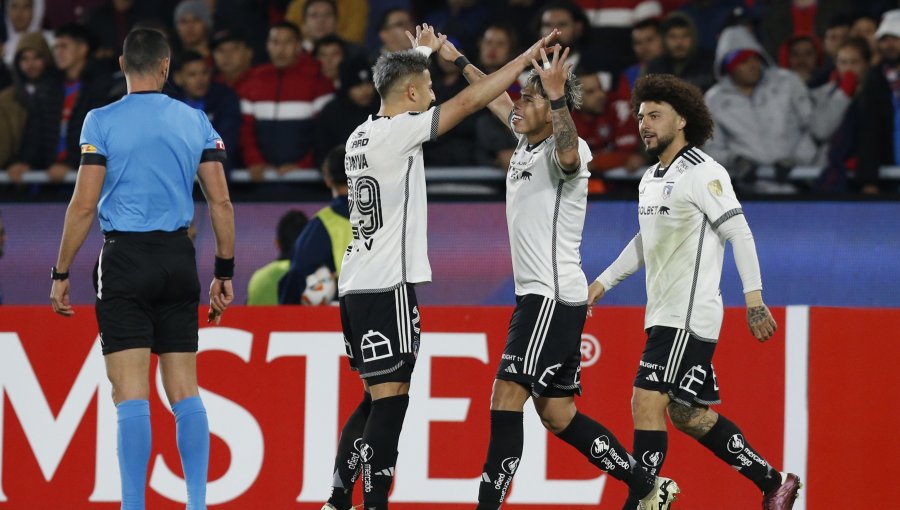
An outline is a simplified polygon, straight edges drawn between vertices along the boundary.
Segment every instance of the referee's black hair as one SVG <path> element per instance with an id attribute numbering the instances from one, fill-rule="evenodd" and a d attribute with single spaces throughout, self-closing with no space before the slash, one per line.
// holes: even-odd
<path id="1" fill-rule="evenodd" d="M 153 29 L 139 28 L 131 31 L 126 38 L 123 47 L 124 71 L 128 73 L 139 74 L 147 74 L 155 72 L 163 59 L 170 57 L 170 47 L 165 37 L 159 32 Z"/>
<path id="2" fill-rule="evenodd" d="M 650 74 L 638 79 L 632 93 L 632 107 L 634 115 L 637 115 L 643 102 L 665 102 L 672 106 L 675 111 L 685 119 L 684 133 L 687 142 L 694 146 L 701 147 L 712 137 L 714 122 L 701 90 L 696 86 L 669 74 Z"/>

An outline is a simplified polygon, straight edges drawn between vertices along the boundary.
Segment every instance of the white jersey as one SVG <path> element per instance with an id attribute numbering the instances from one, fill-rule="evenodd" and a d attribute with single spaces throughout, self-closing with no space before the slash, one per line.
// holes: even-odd
<path id="1" fill-rule="evenodd" d="M 507 176 L 506 211 L 515 283 L 516 295 L 534 294 L 550 298 L 564 304 L 579 305 L 587 303 L 587 283 L 581 264 L 580 248 L 585 219 L 589 176 L 588 164 L 593 158 L 585 140 L 579 139 L 580 169 L 570 174 L 564 173 L 557 160 L 555 138 L 552 136 L 533 146 L 528 145 L 525 135 L 517 135 L 519 142 L 511 159 Z"/>
<path id="2" fill-rule="evenodd" d="M 339 295 L 388 291 L 406 283 L 423 283 L 431 281 L 431 270 L 427 253 L 427 206 L 422 143 L 436 138 L 440 106 L 421 113 L 410 112 L 391 117 L 371 116 L 353 132 L 346 144 L 345 170 L 348 178 L 350 221 L 353 238 L 344 255 L 339 281 Z"/>
<path id="3" fill-rule="evenodd" d="M 723 317 L 723 305 L 719 287 L 726 241 L 718 235 L 717 228 L 728 219 L 743 213 L 726 170 L 701 150 L 687 146 L 673 161 L 660 177 L 656 175 L 659 164 L 651 166 L 644 175 L 639 186 L 639 221 L 646 275 L 647 302 L 644 327 L 663 326 L 685 329 L 701 340 L 717 342 Z"/>

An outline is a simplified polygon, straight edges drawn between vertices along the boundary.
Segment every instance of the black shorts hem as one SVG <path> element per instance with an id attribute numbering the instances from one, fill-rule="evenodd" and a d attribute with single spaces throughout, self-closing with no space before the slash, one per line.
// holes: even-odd
<path id="1" fill-rule="evenodd" d="M 151 351 L 155 354 L 177 353 L 186 352 L 191 352 L 196 353 L 198 350 L 198 340 L 174 343 L 168 342 L 164 345 L 156 346 L 152 347 Z"/>
<path id="2" fill-rule="evenodd" d="M 713 405 L 717 405 L 721 404 L 721 400 L 710 401 L 706 401 L 698 398 L 687 401 L 683 399 L 679 398 L 671 391 L 667 393 L 671 401 L 675 402 L 688 407 L 708 407 Z"/>
<path id="3" fill-rule="evenodd" d="M 369 386 L 390 382 L 410 383 L 414 366 L 402 360 L 395 366 L 388 370 L 384 370 L 371 374 L 364 374 L 360 371 L 360 378 L 369 384 Z"/>
<path id="4" fill-rule="evenodd" d="M 141 340 L 131 339 L 129 340 L 124 340 L 120 341 L 114 340 L 112 341 L 106 340 L 101 343 L 101 349 L 104 356 L 118 352 L 133 349 L 152 349 L 152 343 L 148 340 Z"/>

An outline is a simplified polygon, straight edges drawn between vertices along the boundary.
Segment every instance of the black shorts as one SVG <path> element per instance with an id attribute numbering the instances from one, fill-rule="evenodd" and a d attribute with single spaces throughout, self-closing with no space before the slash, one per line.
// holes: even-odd
<path id="1" fill-rule="evenodd" d="M 531 294 L 516 297 L 516 306 L 509 325 L 507 340 L 495 378 L 516 382 L 528 387 L 534 397 L 563 397 L 581 393 L 580 375 L 581 365 L 581 337 L 587 313 L 586 305 L 575 306 L 563 304 L 547 297 Z"/>
<path id="2" fill-rule="evenodd" d="M 672 400 L 688 406 L 699 406 L 704 407 L 720 403 L 719 388 L 712 361 L 716 344 L 699 340 L 685 330 L 662 326 L 655 326 L 649 329 L 647 340 L 634 383 L 635 387 L 667 394 Z"/>
<path id="3" fill-rule="evenodd" d="M 196 352 L 198 347 L 198 313 L 200 286 L 197 273 L 194 246 L 184 229 L 174 232 L 121 233 L 116 232 L 107 233 L 95 273 L 94 286 L 97 293 L 96 314 L 99 327 L 103 355 L 132 348 L 150 348 L 153 353 L 182 352 Z"/>
<path id="4" fill-rule="evenodd" d="M 389 382 L 410 382 L 420 343 L 420 319 L 414 286 L 407 284 L 390 291 L 373 293 L 348 294 L 340 297 L 340 312 L 345 345 L 351 369 L 359 372 L 360 376 L 371 385 Z"/>

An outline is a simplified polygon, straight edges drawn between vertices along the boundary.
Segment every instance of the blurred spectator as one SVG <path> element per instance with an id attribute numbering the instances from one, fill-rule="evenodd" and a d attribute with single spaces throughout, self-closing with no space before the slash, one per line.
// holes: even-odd
<path id="1" fill-rule="evenodd" d="M 0 258 L 2 258 L 4 254 L 5 250 L 6 235 L 5 228 L 3 224 L 2 216 L 0 216 Z M 3 298 L 2 289 L 0 289 L 0 305 L 4 304 L 3 303 Z"/>
<path id="2" fill-rule="evenodd" d="M 320 166 L 330 150 L 336 146 L 345 144 L 355 128 L 366 121 L 367 117 L 378 113 L 380 102 L 373 84 L 370 65 L 363 56 L 351 56 L 341 62 L 339 76 L 340 85 L 333 99 L 324 106 L 315 123 L 315 151 L 316 164 Z"/>
<path id="3" fill-rule="evenodd" d="M 305 213 L 299 210 L 290 210 L 280 217 L 276 229 L 275 246 L 278 252 L 276 260 L 260 268 L 253 273 L 248 283 L 247 294 L 247 305 L 257 306 L 278 305 L 278 288 L 279 282 L 289 269 L 294 243 L 300 234 L 308 224 L 308 219 Z"/>
<path id="4" fill-rule="evenodd" d="M 577 67 L 584 51 L 588 50 L 590 26 L 585 14 L 578 5 L 566 0 L 558 0 L 543 5 L 540 16 L 540 36 L 548 36 L 555 28 L 560 32 L 557 43 L 564 47 L 569 47 L 570 51 L 567 62 Z M 527 76 L 527 70 L 519 79 L 523 84 Z"/>
<path id="5" fill-rule="evenodd" d="M 456 44 L 457 48 L 463 48 L 474 50 L 477 38 L 481 35 L 485 25 L 488 21 L 490 12 L 482 3 L 475 0 L 447 0 L 444 7 L 434 11 L 425 17 L 425 23 L 434 26 L 436 31 L 446 34 L 452 34 L 462 44 Z"/>
<path id="6" fill-rule="evenodd" d="M 779 51 L 779 66 L 790 70 L 797 74 L 804 83 L 809 85 L 815 73 L 823 63 L 822 54 L 818 41 L 814 36 L 806 35 L 800 35 L 792 37 L 784 42 Z"/>
<path id="7" fill-rule="evenodd" d="M 181 54 L 178 59 L 178 66 L 174 74 L 174 80 L 179 89 L 179 93 L 173 96 L 194 108 L 205 112 L 213 127 L 219 134 L 229 155 L 224 164 L 226 171 L 230 172 L 237 161 L 238 145 L 241 121 L 241 115 L 239 99 L 235 92 L 224 84 L 211 81 L 211 66 L 205 58 L 198 53 L 190 51 Z"/>
<path id="8" fill-rule="evenodd" d="M 698 46 L 696 29 L 692 19 L 685 14 L 677 11 L 668 15 L 662 24 L 663 36 L 664 54 L 651 61 L 647 65 L 647 74 L 672 74 L 696 86 L 705 91 L 715 83 L 715 77 L 713 73 L 713 57 Z"/>
<path id="9" fill-rule="evenodd" d="M 761 26 L 764 47 L 770 55 L 776 55 L 783 42 L 793 37 L 804 35 L 811 36 L 823 36 L 829 23 L 835 15 L 849 10 L 852 0 L 769 0 L 766 4 Z"/>
<path id="10" fill-rule="evenodd" d="M 811 125 L 811 132 L 819 148 L 815 164 L 822 167 L 826 161 L 829 141 L 842 122 L 853 100 L 861 88 L 861 81 L 868 70 L 871 54 L 866 41 L 860 38 L 852 38 L 838 49 L 838 65 L 829 82 L 812 90 L 811 95 L 814 107 Z"/>
<path id="11" fill-rule="evenodd" d="M 48 179 L 52 182 L 61 182 L 68 172 L 77 168 L 80 160 L 80 133 L 87 111 L 107 105 L 112 84 L 111 78 L 107 73 L 99 72 L 88 59 L 90 34 L 82 25 L 67 25 L 55 31 L 53 55 L 58 72 L 37 85 L 28 115 L 20 162 L 11 165 L 7 170 L 12 181 L 19 182 L 22 176 L 32 168 L 47 169 Z"/>
<path id="12" fill-rule="evenodd" d="M 541 3 L 537 0 L 499 0 L 494 3 L 491 20 L 500 20 L 508 26 L 513 28 L 516 32 L 517 39 L 521 42 L 530 41 L 534 38 L 534 20 L 538 18 L 540 13 Z"/>
<path id="13" fill-rule="evenodd" d="M 45 5 L 44 18 L 44 26 L 52 30 L 68 25 L 77 23 L 83 25 L 89 12 L 96 7 L 104 3 L 105 0 L 42 0 Z"/>
<path id="14" fill-rule="evenodd" d="M 860 112 L 860 96 L 865 84 L 865 78 L 868 74 L 871 53 L 867 41 L 860 38 L 850 38 L 838 49 L 836 61 L 836 71 L 832 81 L 822 87 L 832 87 L 831 96 L 845 95 L 850 99 L 838 126 L 829 134 L 829 138 L 820 150 L 826 154 L 826 165 L 815 187 L 816 191 L 827 192 L 844 192 L 849 190 L 848 174 L 859 169 L 858 163 Z M 814 91 L 814 101 L 819 102 Z M 859 78 L 859 84 L 853 81 Z M 819 129 L 814 123 L 814 129 Z"/>
<path id="15" fill-rule="evenodd" d="M 476 134 L 477 116 L 472 115 L 466 118 L 455 127 L 448 132 L 429 144 L 429 151 L 424 156 L 425 166 L 475 166 L 475 152 L 471 149 L 476 143 Z M 454 64 L 438 57 L 431 66 L 432 86 L 435 98 L 435 104 L 440 104 L 455 96 L 468 86 L 467 80 L 462 76 L 461 72 Z M 452 37 L 447 39 L 456 47 L 459 41 Z"/>
<path id="16" fill-rule="evenodd" d="M 591 32 L 591 40 L 595 48 L 624 48 L 629 45 L 631 37 L 631 29 L 634 24 L 645 19 L 659 17 L 663 15 L 662 3 L 658 0 L 577 0 L 577 3 L 584 12 L 588 20 L 585 30 Z M 627 52 L 621 51 L 605 51 L 601 54 L 603 59 L 597 63 L 618 73 L 633 62 Z"/>
<path id="17" fill-rule="evenodd" d="M 26 33 L 41 31 L 43 35 L 48 44 L 52 44 L 52 32 L 41 30 L 45 6 L 43 0 L 7 0 L 6 5 L 5 21 L 6 29 L 6 40 L 3 47 L 3 60 L 8 65 L 12 65 L 19 39 Z"/>
<path id="18" fill-rule="evenodd" d="M 868 72 L 860 98 L 859 149 L 859 164 L 857 179 L 864 193 L 879 193 L 879 170 L 882 165 L 900 165 L 900 125 L 897 121 L 900 116 L 900 9 L 886 12 L 875 35 L 877 39 L 881 60 L 879 65 L 875 66 Z"/>
<path id="19" fill-rule="evenodd" d="M 785 181 L 792 166 L 812 163 L 816 149 L 809 131 L 812 114 L 812 104 L 808 89 L 794 73 L 774 66 L 760 44 L 744 26 L 733 26 L 722 32 L 716 54 L 715 72 L 720 81 L 707 92 L 705 97 L 715 122 L 714 136 L 704 149 L 731 173 L 738 188 L 763 192 L 791 192 L 794 188 Z M 773 165 L 776 169 L 776 183 L 766 182 L 756 183 L 756 169 L 762 165 Z"/>
<path id="20" fill-rule="evenodd" d="M 876 38 L 876 30 L 878 29 L 879 23 L 877 18 L 867 14 L 862 14 L 855 18 L 851 25 L 849 33 L 849 37 L 859 37 L 868 41 L 873 55 L 873 64 L 877 64 L 880 60 L 879 49 Z"/>
<path id="21" fill-rule="evenodd" d="M 339 278 L 344 254 L 353 237 L 349 220 L 348 187 L 344 166 L 345 146 L 341 145 L 332 149 L 328 154 L 321 168 L 325 184 L 331 191 L 333 199 L 330 205 L 317 212 L 295 241 L 289 269 L 278 284 L 279 304 L 300 304 L 303 293 L 307 286 L 307 278 L 315 273 L 320 267 L 325 266 L 334 274 L 335 282 Z"/>
<path id="22" fill-rule="evenodd" d="M 104 4 L 97 7 L 91 11 L 87 21 L 87 26 L 97 40 L 94 58 L 101 60 L 109 60 L 117 69 L 118 63 L 114 60 L 122 53 L 122 49 L 125 38 L 137 22 L 148 16 L 146 9 L 142 11 L 136 0 L 107 0 Z"/>
<path id="23" fill-rule="evenodd" d="M 217 32 L 214 36 L 212 42 L 213 59 L 217 73 L 214 78 L 217 82 L 223 83 L 239 94 L 241 88 L 248 78 L 253 58 L 253 50 L 244 35 L 236 30 L 227 29 Z"/>
<path id="24" fill-rule="evenodd" d="M 509 163 L 516 146 L 516 140 L 507 125 L 501 122 L 489 111 L 485 110 L 475 115 L 475 137 L 476 143 L 475 164 L 481 166 L 491 166 L 504 169 L 508 168 Z M 492 23 L 486 29 L 479 42 L 479 69 L 487 74 L 495 72 L 511 60 L 518 53 L 518 34 L 510 24 Z M 521 95 L 521 87 L 519 83 L 515 83 L 506 92 L 515 100 Z"/>
<path id="25" fill-rule="evenodd" d="M 258 181 L 262 179 L 264 170 L 268 167 L 275 167 L 279 174 L 284 174 L 296 168 L 312 168 L 312 142 L 315 117 L 321 109 L 333 96 L 333 83 L 321 74 L 318 62 L 301 48 L 299 29 L 289 22 L 281 22 L 270 27 L 267 48 L 271 63 L 254 67 L 240 91 L 243 119 L 241 130 L 241 149 L 244 163 L 247 167 L 253 180 Z"/>
<path id="26" fill-rule="evenodd" d="M 302 46 L 304 50 L 311 53 L 317 41 L 322 38 L 329 35 L 336 35 L 338 26 L 338 15 L 337 6 L 334 0 L 310 0 L 305 2 L 302 11 L 302 17 L 297 25 L 300 29 L 302 37 Z M 296 23 L 294 19 L 286 19 L 288 21 Z"/>
<path id="27" fill-rule="evenodd" d="M 313 55 L 320 65 L 322 74 L 333 82 L 336 88 L 338 86 L 339 78 L 339 65 L 347 56 L 347 47 L 344 41 L 336 35 L 329 35 L 320 39 L 316 43 L 312 51 Z"/>
<path id="28" fill-rule="evenodd" d="M 638 62 L 625 69 L 619 76 L 617 89 L 612 98 L 614 107 L 617 111 L 624 111 L 631 116 L 631 92 L 637 79 L 646 73 L 646 69 L 649 62 L 663 55 L 661 24 L 658 19 L 653 18 L 636 23 L 632 28 L 632 48 Z"/>
<path id="29" fill-rule="evenodd" d="M 582 96 L 583 100 L 581 108 L 571 113 L 579 136 L 587 142 L 593 156 L 590 166 L 592 173 L 599 176 L 604 172 L 613 168 L 624 167 L 631 172 L 647 164 L 639 149 L 638 125 L 630 110 L 617 111 L 612 106 L 610 99 L 613 83 L 613 75 L 607 71 L 599 71 L 588 68 L 581 68 L 577 74 L 582 86 Z M 591 192 L 596 193 L 604 191 L 599 180 L 588 187 Z"/>
<path id="30" fill-rule="evenodd" d="M 699 47 L 709 53 L 714 53 L 719 34 L 723 29 L 737 21 L 749 18 L 755 18 L 756 12 L 747 8 L 744 0 L 689 0 L 677 9 L 691 17 L 697 30 Z"/>
<path id="31" fill-rule="evenodd" d="M 378 24 L 378 35 L 381 42 L 381 53 L 398 51 L 410 48 L 410 42 L 406 35 L 406 30 L 414 34 L 415 29 L 412 17 L 408 10 L 399 8 L 393 8 L 385 11 Z"/>
<path id="32" fill-rule="evenodd" d="M 49 47 L 40 32 L 33 32 L 24 35 L 18 39 L 17 50 L 15 54 L 12 84 L 0 91 L 0 168 L 4 168 L 18 159 L 20 153 L 29 109 L 38 83 L 53 71 Z"/>
<path id="33" fill-rule="evenodd" d="M 369 12 L 369 3 L 365 0 L 338 0 L 326 3 L 332 3 L 336 22 L 336 30 L 332 30 L 323 35 L 335 33 L 345 40 L 355 43 L 361 43 L 365 36 L 367 19 Z M 313 13 L 306 10 L 314 3 L 307 0 L 292 0 L 286 10 L 285 19 L 300 27 L 304 37 L 307 37 L 307 29 L 305 25 L 308 15 L 319 15 L 320 13 Z M 325 12 L 321 6 L 317 10 Z"/>
<path id="34" fill-rule="evenodd" d="M 212 27 L 212 16 L 209 8 L 205 0 L 184 0 L 177 5 L 174 14 L 174 20 L 177 39 L 173 48 L 176 52 L 195 51 L 206 58 L 210 58 L 210 48 L 209 39 Z"/>
<path id="35" fill-rule="evenodd" d="M 824 52 L 822 65 L 817 69 L 809 83 L 810 87 L 817 87 L 826 83 L 835 69 L 835 64 L 838 50 L 849 38 L 851 19 L 848 15 L 843 14 L 839 14 L 832 17 L 825 30 L 823 41 L 823 48 Z"/>

